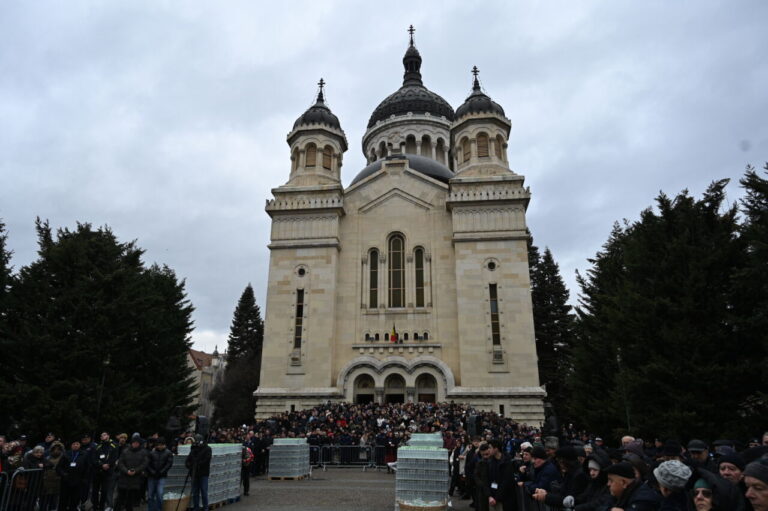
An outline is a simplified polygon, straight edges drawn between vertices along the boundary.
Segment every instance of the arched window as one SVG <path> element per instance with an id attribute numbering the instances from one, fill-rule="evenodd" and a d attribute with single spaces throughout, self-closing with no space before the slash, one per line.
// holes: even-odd
<path id="1" fill-rule="evenodd" d="M 432 158 L 432 150 L 431 139 L 427 134 L 422 137 L 421 148 L 421 155 L 427 157 Z"/>
<path id="2" fill-rule="evenodd" d="M 366 333 L 365 336 L 365 341 L 370 341 L 371 339 L 371 337 L 369 333 Z"/>
<path id="3" fill-rule="evenodd" d="M 309 144 L 306 149 L 306 162 L 305 167 L 312 167 L 316 166 L 317 150 L 315 144 Z"/>
<path id="4" fill-rule="evenodd" d="M 503 160 L 503 151 L 502 153 L 504 141 L 501 135 L 496 136 L 495 151 L 495 155 L 498 159 Z"/>
<path id="5" fill-rule="evenodd" d="M 384 336 L 384 340 L 387 341 L 389 340 L 389 333 L 385 333 Z"/>
<path id="6" fill-rule="evenodd" d="M 469 139 L 465 138 L 464 138 L 461 143 L 462 153 L 462 162 L 466 162 L 470 160 L 470 144 Z"/>
<path id="7" fill-rule="evenodd" d="M 379 146 L 379 158 L 385 158 L 387 155 L 387 147 L 386 142 L 382 141 Z"/>
<path id="8" fill-rule="evenodd" d="M 330 170 L 332 163 L 332 148 L 329 146 L 325 146 L 324 151 L 323 149 L 322 164 L 323 168 Z"/>
<path id="9" fill-rule="evenodd" d="M 369 163 L 370 161 L 371 163 L 377 160 L 375 150 L 372 149 L 371 152 L 369 159 Z"/>
<path id="10" fill-rule="evenodd" d="M 423 336 L 423 340 L 429 340 L 429 336 L 428 332 L 424 332 Z"/>
<path id="11" fill-rule="evenodd" d="M 388 269 L 389 277 L 388 281 L 389 295 L 389 307 L 405 307 L 405 276 L 404 253 L 404 238 L 400 235 L 395 235 L 390 238 L 389 243 Z"/>
<path id="12" fill-rule="evenodd" d="M 415 285 L 416 307 L 424 307 L 425 303 L 424 294 L 424 251 L 422 248 L 418 248 L 414 251 L 415 273 Z"/>
<path id="13" fill-rule="evenodd" d="M 417 149 L 415 137 L 413 135 L 409 135 L 406 139 L 405 150 L 406 154 L 416 154 L 416 149 Z"/>
<path id="14" fill-rule="evenodd" d="M 480 133 L 477 138 L 477 154 L 479 158 L 485 157 L 489 157 L 489 141 L 488 136 L 484 133 Z"/>
<path id="15" fill-rule="evenodd" d="M 379 341 L 380 339 L 380 335 L 379 333 L 375 333 L 374 338 L 375 341 Z"/>
<path id="16" fill-rule="evenodd" d="M 403 334 L 403 340 L 405 341 L 409 340 L 409 335 L 407 332 Z"/>
<path id="17" fill-rule="evenodd" d="M 374 308 L 378 307 L 378 294 L 379 282 L 378 273 L 379 259 L 377 250 L 371 250 L 369 260 L 370 260 L 369 275 L 370 283 L 369 300 L 369 307 Z"/>
<path id="18" fill-rule="evenodd" d="M 418 332 L 414 332 L 413 336 L 414 340 L 419 340 L 420 338 L 420 337 Z"/>
<path id="19" fill-rule="evenodd" d="M 299 161 L 299 152 L 297 147 L 293 152 L 292 157 L 292 171 L 294 171 L 297 169 Z"/>
<path id="20" fill-rule="evenodd" d="M 445 165 L 446 164 L 445 157 L 445 144 L 442 138 L 437 139 L 436 151 L 437 161 Z"/>

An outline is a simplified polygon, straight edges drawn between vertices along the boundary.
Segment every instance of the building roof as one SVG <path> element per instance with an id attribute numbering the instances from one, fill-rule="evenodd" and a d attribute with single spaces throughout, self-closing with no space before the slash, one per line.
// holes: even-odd
<path id="1" fill-rule="evenodd" d="M 350 184 L 352 185 L 374 174 L 381 169 L 385 160 L 398 159 L 408 159 L 408 168 L 442 182 L 447 183 L 455 175 L 452 171 L 442 164 L 430 158 L 413 154 L 396 154 L 372 163 L 360 171 Z"/>
<path id="2" fill-rule="evenodd" d="M 474 78 L 472 91 L 465 101 L 455 112 L 455 118 L 459 119 L 464 116 L 475 113 L 487 113 L 496 114 L 503 117 L 505 116 L 503 108 L 482 91 L 477 75 L 479 72 L 475 66 L 473 69 Z"/>
<path id="3" fill-rule="evenodd" d="M 195 364 L 198 370 L 200 370 L 205 367 L 209 367 L 212 365 L 213 355 L 206 353 L 202 351 L 196 350 L 190 348 L 188 351 L 190 357 Z"/>

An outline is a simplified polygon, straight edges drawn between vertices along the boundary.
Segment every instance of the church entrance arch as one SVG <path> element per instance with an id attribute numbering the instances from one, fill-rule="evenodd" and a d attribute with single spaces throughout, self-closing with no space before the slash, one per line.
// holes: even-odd
<path id="1" fill-rule="evenodd" d="M 405 379 L 399 374 L 391 374 L 385 379 L 384 390 L 384 399 L 385 403 L 405 403 Z"/>
<path id="2" fill-rule="evenodd" d="M 375 383 L 373 377 L 368 374 L 361 374 L 354 380 L 354 402 L 358 404 L 366 404 L 374 401 L 374 393 Z"/>
<path id="3" fill-rule="evenodd" d="M 416 378 L 416 399 L 418 402 L 431 403 L 435 403 L 437 399 L 437 382 L 434 376 L 427 373 L 423 373 Z"/>

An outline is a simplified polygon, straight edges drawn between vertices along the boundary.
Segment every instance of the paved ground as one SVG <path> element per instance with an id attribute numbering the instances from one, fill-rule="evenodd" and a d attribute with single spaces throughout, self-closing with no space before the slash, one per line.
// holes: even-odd
<path id="1" fill-rule="evenodd" d="M 298 481 L 271 481 L 264 477 L 255 478 L 251 480 L 250 496 L 242 498 L 240 502 L 223 507 L 221 511 L 347 511 L 393 511 L 395 500 L 395 476 L 382 471 L 341 468 L 330 468 L 326 471 L 314 470 L 311 479 Z M 468 506 L 469 501 L 453 499 L 454 510 L 461 511 L 472 511 Z"/>

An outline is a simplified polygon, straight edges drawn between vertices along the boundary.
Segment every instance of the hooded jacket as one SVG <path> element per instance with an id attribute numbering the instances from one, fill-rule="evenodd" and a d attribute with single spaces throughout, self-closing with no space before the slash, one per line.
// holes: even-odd
<path id="1" fill-rule="evenodd" d="M 607 476 L 604 471 L 610 464 L 610 460 L 605 452 L 601 450 L 597 450 L 585 459 L 584 468 L 588 472 L 589 461 L 593 461 L 597 462 L 601 470 L 596 479 L 591 479 L 584 492 L 575 496 L 575 501 L 576 505 L 575 510 L 580 511 L 596 511 L 602 509 L 607 506 L 613 501 L 607 486 Z"/>
<path id="2" fill-rule="evenodd" d="M 626 511 L 657 511 L 661 502 L 661 495 L 641 480 L 636 480 L 627 487 L 622 495 L 616 502 L 614 506 L 622 509 Z"/>
<path id="3" fill-rule="evenodd" d="M 43 491 L 45 495 L 54 495 L 60 493 L 61 478 L 57 472 L 57 467 L 59 463 L 63 458 L 64 451 L 64 447 L 62 443 L 55 440 L 50 447 L 49 455 L 45 459 L 44 465 L 43 486 Z M 57 447 L 60 449 L 59 456 L 54 456 L 54 452 Z"/>

